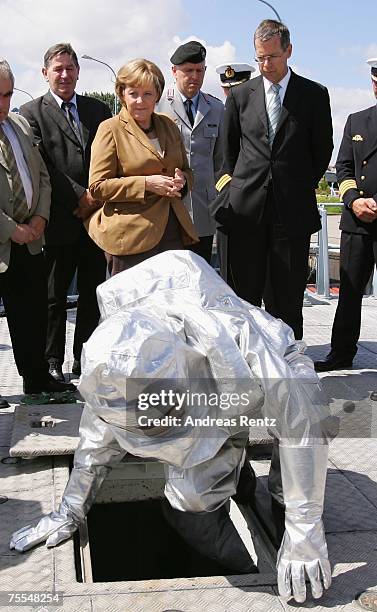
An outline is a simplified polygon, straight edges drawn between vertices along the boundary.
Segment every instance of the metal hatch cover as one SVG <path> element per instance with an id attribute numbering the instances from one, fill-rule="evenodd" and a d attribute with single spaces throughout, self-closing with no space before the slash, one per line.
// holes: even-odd
<path id="1" fill-rule="evenodd" d="M 18 405 L 15 409 L 13 429 L 11 437 L 10 456 L 15 457 L 32 458 L 40 456 L 63 455 L 73 455 L 79 442 L 79 426 L 84 403 L 78 403 L 74 404 L 39 405 Z"/>

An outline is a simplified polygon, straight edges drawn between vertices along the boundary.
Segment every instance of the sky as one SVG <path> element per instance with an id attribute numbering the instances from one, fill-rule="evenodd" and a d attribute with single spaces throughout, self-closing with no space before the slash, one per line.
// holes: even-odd
<path id="1" fill-rule="evenodd" d="M 203 90 L 224 99 L 215 66 L 229 61 L 248 62 L 255 66 L 252 40 L 254 31 L 261 20 L 275 17 L 273 10 L 259 0 L 67 0 L 0 0 L 1 39 L 0 55 L 10 62 L 16 78 L 16 86 L 36 97 L 46 92 L 47 88 L 41 73 L 43 55 L 48 47 L 58 42 L 70 42 L 80 58 L 84 53 L 107 62 L 116 71 L 126 62 L 137 57 L 144 57 L 158 64 L 167 79 L 167 85 L 172 83 L 169 58 L 178 45 L 192 39 L 201 41 L 207 47 L 207 69 Z M 290 30 L 293 49 L 290 65 L 297 73 L 324 84 L 329 90 L 332 108 L 335 147 L 332 162 L 336 157 L 347 115 L 376 103 L 372 92 L 369 68 L 366 64 L 366 59 L 377 56 L 377 0 L 270 0 L 272 5 Z M 93 91 L 113 91 L 114 83 L 111 71 L 97 62 L 80 59 L 81 70 L 76 92 Z M 27 94 L 15 91 L 11 107 L 17 107 L 31 98 Z"/>

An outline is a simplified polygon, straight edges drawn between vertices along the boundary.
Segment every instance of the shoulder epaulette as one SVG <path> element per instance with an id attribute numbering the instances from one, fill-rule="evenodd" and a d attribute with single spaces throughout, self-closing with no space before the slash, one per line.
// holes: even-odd
<path id="1" fill-rule="evenodd" d="M 170 88 L 167 90 L 166 97 L 169 100 L 174 100 L 175 94 L 174 88 Z"/>
<path id="2" fill-rule="evenodd" d="M 202 91 L 202 93 L 204 97 L 207 101 L 207 102 L 211 101 L 207 98 L 211 98 L 214 99 L 222 104 L 222 101 L 220 99 L 213 95 L 209 93 L 203 93 Z"/>

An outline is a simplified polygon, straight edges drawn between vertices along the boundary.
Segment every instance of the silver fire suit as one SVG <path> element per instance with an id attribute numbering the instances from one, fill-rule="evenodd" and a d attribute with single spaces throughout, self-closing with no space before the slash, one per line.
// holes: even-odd
<path id="1" fill-rule="evenodd" d="M 80 426 L 80 442 L 74 458 L 74 467 L 58 511 L 42 518 L 35 528 L 26 527 L 13 535 L 11 546 L 22 552 L 47 539 L 47 546 L 53 546 L 70 536 L 85 517 L 109 469 L 127 453 L 161 460 L 166 466 L 165 494 L 172 508 L 184 512 L 205 513 L 218 511 L 235 492 L 252 419 L 266 418 L 271 433 L 279 439 L 283 491 L 286 510 L 286 530 L 278 556 L 278 580 L 280 595 L 305 601 L 305 571 L 309 579 L 314 597 L 319 597 L 332 580 L 322 520 L 323 503 L 329 440 L 333 434 L 328 408 L 311 360 L 303 354 L 303 344 L 295 341 L 291 329 L 281 321 L 240 299 L 202 258 L 188 251 L 171 251 L 163 253 L 111 278 L 96 289 L 102 321 L 83 348 L 81 381 L 78 388 L 86 401 Z"/>

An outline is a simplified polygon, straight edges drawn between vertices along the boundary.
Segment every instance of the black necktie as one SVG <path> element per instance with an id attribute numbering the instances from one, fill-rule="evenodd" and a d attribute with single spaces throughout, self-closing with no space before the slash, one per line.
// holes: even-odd
<path id="1" fill-rule="evenodd" d="M 187 99 L 184 103 L 186 111 L 187 116 L 191 125 L 192 127 L 194 123 L 194 118 L 192 110 L 192 104 L 193 104 L 191 99 Z"/>
<path id="2" fill-rule="evenodd" d="M 63 102 L 61 106 L 64 112 L 68 122 L 73 130 L 80 143 L 81 145 L 82 143 L 81 134 L 79 126 L 71 109 L 75 105 L 71 102 Z"/>

